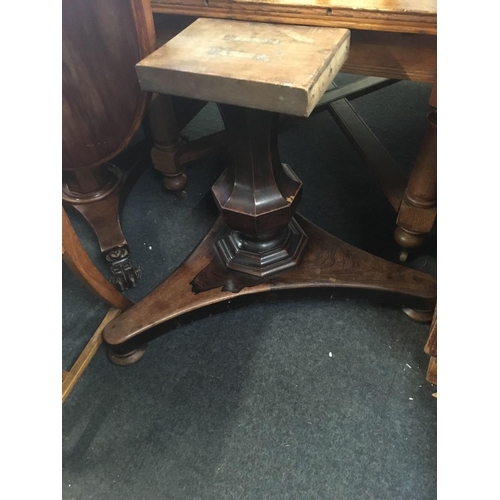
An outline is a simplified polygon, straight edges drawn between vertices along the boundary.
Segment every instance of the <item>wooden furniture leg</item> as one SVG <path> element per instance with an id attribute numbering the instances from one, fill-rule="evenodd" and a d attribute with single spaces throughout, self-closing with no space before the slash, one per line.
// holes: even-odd
<path id="1" fill-rule="evenodd" d="M 122 291 L 127 288 L 135 286 L 141 275 L 140 268 L 134 266 L 130 258 L 130 250 L 121 227 L 120 216 L 120 208 L 130 189 L 143 171 L 146 163 L 141 144 L 120 155 L 128 161 L 118 160 L 120 167 L 110 163 L 94 167 L 63 172 L 63 187 L 62 191 L 63 205 L 71 207 L 82 215 L 92 227 L 97 237 L 101 251 L 110 268 L 111 274 L 109 281 L 118 289 Z"/>
<path id="2" fill-rule="evenodd" d="M 399 210 L 397 220 L 397 227 L 395 231 L 395 239 L 402 248 L 400 260 L 405 261 L 410 250 L 422 245 L 427 235 L 432 229 L 436 218 L 437 208 L 437 86 L 435 81 L 433 88 L 430 101 L 431 110 L 427 117 L 427 126 L 423 144 L 415 165 L 412 170 Z"/>
<path id="3" fill-rule="evenodd" d="M 94 264 L 81 244 L 77 235 L 74 230 L 63 207 L 62 212 L 62 254 L 63 260 L 77 278 L 93 293 L 100 299 L 116 309 L 125 310 L 132 306 L 132 302 L 119 292 L 107 281 Z"/>
<path id="4" fill-rule="evenodd" d="M 187 182 L 186 169 L 187 163 L 206 156 L 214 155 L 224 152 L 227 147 L 227 141 L 225 131 L 213 133 L 199 139 L 189 142 L 182 138 L 180 132 L 206 103 L 189 99 L 175 98 L 160 93 L 153 99 L 149 109 L 149 122 L 154 145 L 151 151 L 151 157 L 155 168 L 163 174 L 163 185 L 169 191 L 175 192 L 181 198 L 185 196 L 185 189 Z"/>
<path id="5" fill-rule="evenodd" d="M 89 222 L 97 236 L 102 251 L 111 268 L 111 282 L 120 290 L 134 286 L 140 277 L 140 269 L 133 266 L 130 260 L 129 249 L 120 225 L 119 208 L 129 189 L 140 173 L 144 165 L 141 161 L 119 165 L 118 158 L 125 150 L 141 125 L 149 96 L 140 89 L 135 72 L 135 64 L 153 50 L 155 39 L 153 18 L 148 0 L 73 0 L 62 2 L 62 116 L 63 120 L 62 149 L 62 195 L 64 205 L 73 207 Z"/>
<path id="6" fill-rule="evenodd" d="M 164 177 L 163 182 L 164 187 L 168 190 L 176 192 L 182 192 L 186 186 L 187 180 L 186 174 L 184 173 L 185 167 L 180 164 L 179 159 L 181 147 L 184 143 L 180 136 L 180 132 L 175 113 L 169 96 L 161 94 L 156 96 L 152 101 L 149 108 L 149 118 L 154 145 L 150 152 L 154 167 L 162 173 Z"/>
<path id="7" fill-rule="evenodd" d="M 105 326 L 123 311 L 131 307 L 133 303 L 114 288 L 104 277 L 95 266 L 82 246 L 63 207 L 62 212 L 62 254 L 63 260 L 77 278 L 92 292 L 104 302 L 112 306 L 105 317 L 69 371 L 62 370 L 62 402 L 64 402 L 100 346 L 102 342 L 102 332 Z"/>

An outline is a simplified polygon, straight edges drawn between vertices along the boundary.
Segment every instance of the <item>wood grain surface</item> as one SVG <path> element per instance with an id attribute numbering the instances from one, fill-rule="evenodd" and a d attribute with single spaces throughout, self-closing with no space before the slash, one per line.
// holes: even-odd
<path id="1" fill-rule="evenodd" d="M 300 26 L 292 26 L 211 19 L 199 19 L 138 64 L 137 71 L 142 89 L 149 91 L 272 111 L 301 116 L 308 116 L 348 56 L 349 30 Z"/>
<path id="2" fill-rule="evenodd" d="M 240 297 L 273 291 L 285 291 L 295 289 L 328 289 L 332 295 L 339 296 L 349 290 L 355 295 L 383 300 L 384 297 L 395 305 L 404 305 L 418 309 L 433 310 L 436 299 L 436 280 L 430 276 L 381 259 L 356 248 L 332 236 L 298 215 L 296 219 L 309 237 L 307 249 L 300 266 L 266 280 L 236 272 L 227 271 L 220 261 L 214 242 L 226 227 L 221 217 L 201 243 L 171 276 L 158 287 L 105 328 L 103 335 L 106 342 L 113 346 L 126 342 L 155 326 L 199 309 L 206 308 L 217 303 L 231 301 Z M 208 278 L 212 288 L 201 293 L 197 293 L 201 279 L 205 284 Z M 229 291 L 235 281 L 239 281 L 238 292 Z M 206 273 L 213 275 L 207 278 Z"/>

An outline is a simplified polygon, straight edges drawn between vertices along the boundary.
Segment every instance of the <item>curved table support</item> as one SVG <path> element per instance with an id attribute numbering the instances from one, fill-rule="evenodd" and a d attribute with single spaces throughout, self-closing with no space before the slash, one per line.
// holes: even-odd
<path id="1" fill-rule="evenodd" d="M 381 259 L 356 248 L 330 235 L 297 214 L 296 219 L 309 239 L 301 265 L 268 278 L 261 278 L 236 271 L 226 270 L 216 246 L 217 239 L 227 228 L 221 217 L 199 245 L 176 271 L 164 282 L 147 296 L 106 326 L 103 336 L 105 342 L 123 358 L 127 350 L 131 351 L 148 340 L 146 333 L 152 328 L 200 309 L 204 309 L 219 303 L 228 302 L 241 297 L 270 292 L 302 289 L 307 295 L 313 289 L 323 289 L 337 297 L 367 297 L 383 303 L 420 310 L 432 311 L 436 301 L 436 280 L 430 276 Z"/>
<path id="2" fill-rule="evenodd" d="M 90 225 L 97 237 L 101 252 L 110 268 L 109 282 L 118 290 L 123 291 L 127 288 L 134 287 L 142 275 L 140 267 L 134 266 L 130 258 L 130 250 L 122 230 L 120 218 L 120 210 L 131 188 L 147 166 L 147 157 L 142 143 L 132 147 L 115 159 L 116 164 L 108 164 L 90 169 L 82 169 L 72 172 L 63 172 L 63 206 L 69 206 L 81 214 Z M 89 179 L 95 179 L 94 184 L 88 184 Z"/>

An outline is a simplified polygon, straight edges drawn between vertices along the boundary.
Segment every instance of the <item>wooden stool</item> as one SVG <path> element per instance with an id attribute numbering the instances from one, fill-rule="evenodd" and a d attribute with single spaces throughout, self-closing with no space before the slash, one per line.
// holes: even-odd
<path id="1" fill-rule="evenodd" d="M 348 30 L 207 19 L 200 19 L 136 66 L 142 90 L 218 102 L 228 134 L 230 164 L 211 189 L 222 216 L 204 239 L 181 266 L 155 290 L 106 326 L 103 336 L 114 356 L 119 356 L 122 365 L 130 354 L 130 363 L 135 360 L 136 349 L 166 328 L 154 328 L 170 320 L 222 303 L 264 292 L 319 289 L 338 296 L 368 296 L 394 305 L 403 306 L 415 319 L 430 320 L 436 299 L 436 283 L 433 277 L 383 260 L 350 246 L 325 232 L 295 213 L 301 197 L 302 183 L 287 164 L 281 164 L 277 144 L 276 122 L 277 112 L 305 117 L 310 114 L 347 57 L 350 35 Z"/>

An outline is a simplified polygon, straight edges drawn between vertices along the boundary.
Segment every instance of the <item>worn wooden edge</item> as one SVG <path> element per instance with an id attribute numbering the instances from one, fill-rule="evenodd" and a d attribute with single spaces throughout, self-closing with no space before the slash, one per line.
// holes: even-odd
<path id="1" fill-rule="evenodd" d="M 262 22 L 278 22 L 286 24 L 302 24 L 314 26 L 322 26 L 353 29 L 437 35 L 437 14 L 416 14 L 377 12 L 365 10 L 341 9 L 333 9 L 324 7 L 273 5 L 258 3 L 254 4 L 250 3 L 214 6 L 215 1 L 210 5 L 190 5 L 180 0 L 176 3 L 172 2 L 167 3 L 151 0 L 151 7 L 154 13 L 198 16 Z"/>
<path id="2" fill-rule="evenodd" d="M 121 313 L 120 309 L 111 308 L 107 313 L 72 367 L 69 372 L 63 370 L 62 391 L 62 402 L 64 403 L 67 398 L 79 379 L 94 356 L 102 342 L 102 332 L 107 324 Z"/>
<path id="3" fill-rule="evenodd" d="M 101 273 L 94 264 L 83 247 L 63 207 L 62 210 L 62 227 L 63 249 L 62 258 L 72 272 L 84 285 L 88 289 L 99 298 L 111 306 L 121 310 L 125 310 L 132 306 L 133 302 L 128 299 L 112 286 Z"/>

